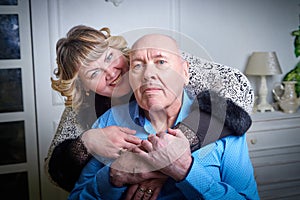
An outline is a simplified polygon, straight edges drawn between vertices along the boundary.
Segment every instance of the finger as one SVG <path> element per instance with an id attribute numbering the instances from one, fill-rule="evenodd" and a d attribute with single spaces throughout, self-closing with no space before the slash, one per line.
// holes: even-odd
<path id="1" fill-rule="evenodd" d="M 136 134 L 136 130 L 133 130 L 126 127 L 119 127 L 119 130 L 127 134 L 132 134 L 130 135 Z"/>
<path id="2" fill-rule="evenodd" d="M 141 148 L 136 146 L 137 147 L 132 148 L 131 151 L 133 153 L 139 153 L 143 151 Z"/>
<path id="3" fill-rule="evenodd" d="M 143 186 L 139 186 L 138 189 L 137 189 L 133 199 L 136 200 L 141 200 L 143 197 L 146 190 L 147 189 L 143 188 Z"/>
<path id="4" fill-rule="evenodd" d="M 161 187 L 158 187 L 160 188 L 155 189 L 150 199 L 151 200 L 156 200 L 161 190 Z"/>
<path id="5" fill-rule="evenodd" d="M 184 138 L 186 136 L 180 131 L 182 130 L 168 128 L 168 132 L 176 135 L 173 135 L 180 138 Z"/>
<path id="6" fill-rule="evenodd" d="M 148 188 L 145 192 L 143 198 L 143 200 L 149 200 L 153 194 L 154 190 L 150 188 Z"/>
<path id="7" fill-rule="evenodd" d="M 159 132 L 155 135 L 158 137 L 163 137 L 165 133 L 166 134 L 165 132 Z"/>
<path id="8" fill-rule="evenodd" d="M 165 178 L 166 176 L 166 175 L 160 172 L 156 171 L 151 171 L 153 172 L 144 172 L 143 174 L 143 178 L 146 179 L 156 179 Z"/>
<path id="9" fill-rule="evenodd" d="M 155 144 L 158 140 L 158 136 L 160 136 L 160 133 L 155 134 L 157 135 L 152 134 L 148 136 L 148 141 L 152 143 L 153 144 Z"/>
<path id="10" fill-rule="evenodd" d="M 176 129 L 173 129 L 169 128 L 168 131 L 168 133 L 174 136 L 178 135 L 177 134 L 177 133 Z"/>
<path id="11" fill-rule="evenodd" d="M 136 192 L 139 186 L 138 184 L 134 184 L 136 185 L 131 185 L 128 189 L 126 193 L 126 195 L 125 200 L 131 200 L 134 196 L 134 195 Z"/>
<path id="12" fill-rule="evenodd" d="M 126 142 L 130 143 L 130 146 L 132 146 L 132 144 L 136 145 L 140 144 L 142 140 L 139 138 L 135 136 L 131 135 L 126 135 L 125 138 L 124 138 Z"/>
<path id="13" fill-rule="evenodd" d="M 147 140 L 143 140 L 141 143 L 141 148 L 145 150 L 146 152 L 150 152 L 153 151 L 153 147 L 152 143 Z"/>
<path id="14" fill-rule="evenodd" d="M 120 180 L 119 182 L 120 176 L 122 174 L 118 173 L 118 170 L 114 170 L 112 167 L 110 170 L 109 178 L 110 176 L 110 181 L 114 186 L 118 187 L 122 187 L 123 185 L 123 184 Z"/>
<path id="15" fill-rule="evenodd" d="M 120 148 L 117 153 L 118 155 L 118 157 L 127 152 L 129 150 L 126 148 Z"/>

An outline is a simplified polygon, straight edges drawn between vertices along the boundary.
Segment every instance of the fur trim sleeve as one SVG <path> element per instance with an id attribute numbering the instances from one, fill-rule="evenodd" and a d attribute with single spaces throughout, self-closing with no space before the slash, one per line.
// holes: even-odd
<path id="1" fill-rule="evenodd" d="M 191 150 L 194 151 L 221 138 L 231 135 L 239 136 L 244 134 L 250 127 L 252 123 L 252 120 L 249 114 L 242 108 L 237 105 L 230 99 L 226 99 L 220 96 L 215 92 L 206 90 L 198 94 L 197 98 L 192 106 L 192 110 L 188 117 L 178 124 L 175 128 L 178 128 L 185 134 L 189 141 L 191 146 Z"/>

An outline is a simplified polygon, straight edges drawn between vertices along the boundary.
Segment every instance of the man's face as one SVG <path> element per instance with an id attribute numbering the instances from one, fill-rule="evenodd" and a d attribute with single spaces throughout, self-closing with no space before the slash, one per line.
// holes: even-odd
<path id="1" fill-rule="evenodd" d="M 150 48 L 148 45 L 150 40 L 143 41 L 143 40 L 138 43 L 133 50 L 130 56 L 130 70 L 129 75 L 130 83 L 135 95 L 135 97 L 138 103 L 143 109 L 148 111 L 152 110 L 171 109 L 175 106 L 177 112 L 180 109 L 184 84 L 188 82 L 188 66 L 186 62 L 182 60 L 178 54 L 178 50 L 173 48 L 175 47 L 170 44 L 169 38 L 159 38 L 159 40 L 154 40 L 157 38 L 149 38 L 152 39 Z"/>

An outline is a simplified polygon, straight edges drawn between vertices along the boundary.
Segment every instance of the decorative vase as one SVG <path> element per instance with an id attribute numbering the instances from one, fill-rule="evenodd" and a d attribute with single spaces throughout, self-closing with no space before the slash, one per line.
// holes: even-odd
<path id="1" fill-rule="evenodd" d="M 295 113 L 297 110 L 299 106 L 299 104 L 295 90 L 296 81 L 283 81 L 283 85 L 280 85 L 280 89 L 283 91 L 283 95 L 279 96 L 277 92 L 274 89 L 273 92 L 274 94 L 276 99 L 279 103 L 280 108 L 286 113 Z"/>
<path id="2" fill-rule="evenodd" d="M 298 98 L 300 95 L 300 62 L 298 62 L 294 69 L 293 69 L 286 74 L 283 79 L 283 81 L 296 81 L 295 88 L 296 94 Z"/>

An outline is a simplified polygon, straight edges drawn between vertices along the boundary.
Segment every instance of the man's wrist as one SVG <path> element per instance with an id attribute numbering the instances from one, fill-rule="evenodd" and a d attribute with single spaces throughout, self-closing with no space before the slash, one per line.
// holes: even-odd
<path id="1" fill-rule="evenodd" d="M 174 165 L 167 171 L 171 171 L 175 172 L 171 177 L 177 182 L 179 182 L 185 179 L 185 178 L 188 174 L 192 165 L 193 161 L 192 155 L 191 157 L 190 155 L 184 163 L 183 161 L 183 165 Z"/>

